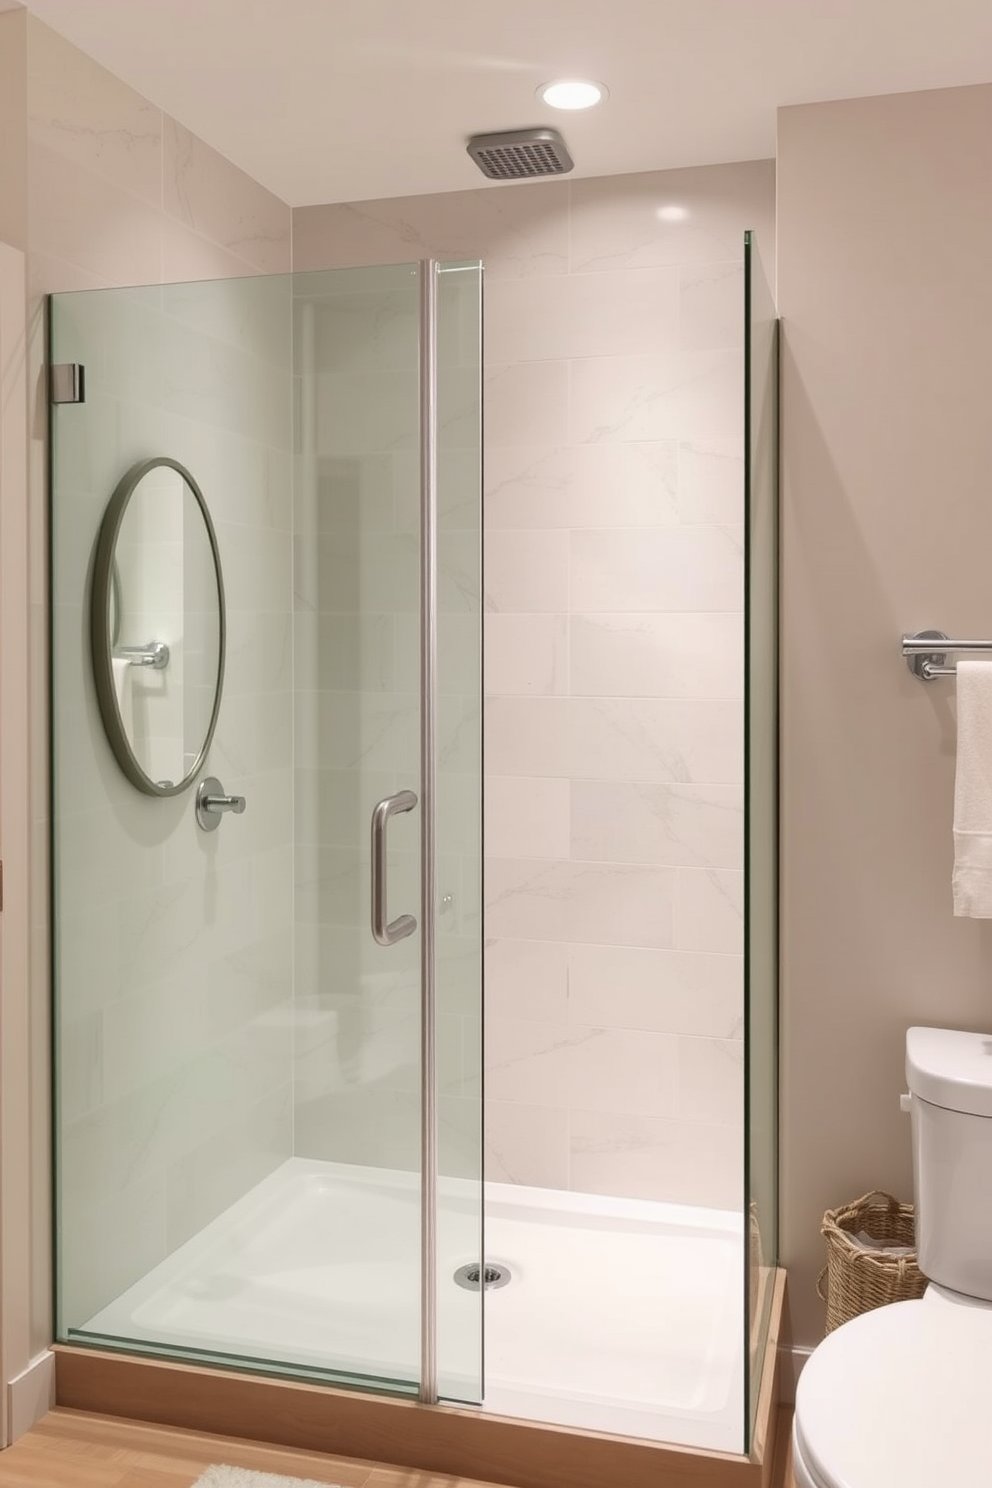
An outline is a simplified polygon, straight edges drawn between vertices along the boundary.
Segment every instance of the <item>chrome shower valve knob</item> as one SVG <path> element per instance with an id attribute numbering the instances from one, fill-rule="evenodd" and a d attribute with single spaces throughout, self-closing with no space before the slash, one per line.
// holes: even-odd
<path id="1" fill-rule="evenodd" d="M 244 796 L 225 794 L 220 781 L 214 776 L 203 778 L 197 789 L 195 810 L 198 824 L 204 831 L 212 832 L 216 830 L 224 813 L 242 814 L 246 808 L 246 800 Z"/>

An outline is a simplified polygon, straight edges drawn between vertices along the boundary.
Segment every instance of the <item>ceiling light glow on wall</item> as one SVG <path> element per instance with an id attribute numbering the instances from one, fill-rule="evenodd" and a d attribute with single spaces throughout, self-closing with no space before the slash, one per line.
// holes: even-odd
<path id="1" fill-rule="evenodd" d="M 560 80 L 541 86 L 537 91 L 537 96 L 544 102 L 554 108 L 566 110 L 579 110 L 589 108 L 608 98 L 608 91 L 605 86 L 588 80 Z"/>

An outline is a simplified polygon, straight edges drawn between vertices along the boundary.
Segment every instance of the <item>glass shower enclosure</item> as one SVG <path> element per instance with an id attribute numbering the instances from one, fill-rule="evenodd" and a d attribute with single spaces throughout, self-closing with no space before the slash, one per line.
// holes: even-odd
<path id="1" fill-rule="evenodd" d="M 82 366 L 86 400 L 52 409 L 52 649 L 59 1337 L 463 1401 L 482 1400 L 481 1288 L 436 1286 L 437 1269 L 478 1268 L 482 1253 L 481 1118 L 481 628 L 480 471 L 481 265 L 428 264 L 56 295 L 51 305 L 51 364 Z M 217 590 L 196 580 L 196 522 L 189 505 L 141 468 L 171 460 L 199 487 L 216 535 L 222 580 Z M 222 612 L 221 694 L 205 773 L 189 725 L 203 714 L 206 595 Z M 112 493 L 136 473 L 141 478 L 106 557 L 106 590 L 93 583 L 93 551 Z M 116 723 L 147 765 L 147 787 L 123 772 Z M 195 797 L 203 772 L 217 783 L 201 821 Z M 94 689 L 94 669 L 114 679 L 102 707 Z"/>
<path id="2" fill-rule="evenodd" d="M 723 1208 L 708 1209 L 625 1191 L 621 1177 L 594 1192 L 483 1182 L 482 268 L 479 262 L 413 264 L 55 295 L 49 313 L 54 384 L 86 395 L 52 408 L 52 720 L 58 1337 L 63 1341 L 488 1408 L 533 1421 L 737 1453 L 753 1443 L 776 1281 L 777 321 L 751 234 L 745 242 L 741 402 L 746 418 L 742 490 L 744 645 L 734 653 L 732 702 L 744 734 L 744 945 L 719 959 L 735 985 L 735 1036 L 720 1053 L 744 1063 L 744 1104 L 717 1134 L 734 1167 Z M 489 1260 L 512 1271 L 513 1285 L 491 1292 L 484 1378 L 482 1266 Z"/>

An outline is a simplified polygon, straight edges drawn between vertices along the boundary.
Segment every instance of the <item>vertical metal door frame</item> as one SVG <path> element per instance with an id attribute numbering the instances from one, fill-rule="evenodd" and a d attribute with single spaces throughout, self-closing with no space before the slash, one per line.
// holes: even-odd
<path id="1" fill-rule="evenodd" d="M 421 1126 L 421 1355 L 420 1400 L 430 1405 L 438 1402 L 437 1329 L 437 1232 L 438 1154 L 436 1040 L 436 916 L 437 894 L 436 830 L 437 721 L 437 263 L 432 257 L 419 264 L 420 312 L 420 512 L 421 602 L 420 625 L 421 688 Z"/>

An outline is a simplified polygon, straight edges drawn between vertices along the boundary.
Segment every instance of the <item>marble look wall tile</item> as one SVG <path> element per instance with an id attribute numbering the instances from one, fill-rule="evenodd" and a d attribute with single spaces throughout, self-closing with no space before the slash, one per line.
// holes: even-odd
<path id="1" fill-rule="evenodd" d="M 441 1095 L 438 1101 L 438 1170 L 442 1180 L 449 1177 L 471 1180 L 481 1186 L 481 1113 L 477 1098 L 460 1098 Z M 445 1221 L 443 1217 L 439 1223 L 443 1235 Z"/>
<path id="2" fill-rule="evenodd" d="M 516 614 L 535 612 L 566 612 L 569 604 L 569 537 L 564 531 L 535 529 L 525 530 L 495 530 L 488 534 L 485 552 L 485 609 L 490 612 Z"/>
<path id="3" fill-rule="evenodd" d="M 204 956 L 211 958 L 233 951 L 244 938 L 244 908 L 251 890 L 251 872 L 248 862 L 241 860 L 215 867 L 209 877 L 187 878 L 164 883 L 155 888 L 129 894 L 119 887 L 113 896 L 121 899 L 121 953 L 125 984 L 135 989 L 151 981 L 182 976 L 196 968 Z M 206 914 L 209 893 L 210 915 Z"/>
<path id="4" fill-rule="evenodd" d="M 655 1117 L 674 1116 L 678 1111 L 680 1041 L 672 1036 L 651 1031 L 613 1028 L 594 1028 L 572 1023 L 573 1033 L 582 1033 L 569 1047 L 569 1110 L 599 1111 Z"/>
<path id="5" fill-rule="evenodd" d="M 485 1163 L 487 1182 L 498 1182 L 567 1189 L 569 1160 L 568 1114 L 565 1109 L 492 1100 L 486 1103 L 486 1154 Z"/>
<path id="6" fill-rule="evenodd" d="M 28 250 L 28 180 L 26 152 L 27 126 L 27 79 L 28 25 L 34 19 L 22 8 L 13 9 L 6 4 L 0 15 L 0 177 L 5 185 L 0 197 L 0 241 L 22 253 Z"/>
<path id="7" fill-rule="evenodd" d="M 161 248 L 162 258 L 161 281 L 166 284 L 183 284 L 195 281 L 211 281 L 254 276 L 259 272 L 251 263 L 208 238 L 178 219 L 167 217 L 161 221 Z"/>
<path id="8" fill-rule="evenodd" d="M 722 347 L 744 347 L 744 275 L 742 262 L 737 260 L 731 263 L 682 266 L 680 276 L 679 342 L 683 350 L 701 350 Z"/>
<path id="9" fill-rule="evenodd" d="M 744 1045 L 741 1039 L 726 1040 L 695 1037 L 678 1039 L 679 1093 L 678 1113 L 684 1120 L 742 1126 L 744 1118 Z"/>
<path id="10" fill-rule="evenodd" d="M 559 695 L 567 691 L 568 657 L 568 634 L 566 618 L 562 615 L 521 614 L 492 614 L 488 618 L 484 633 L 485 673 L 487 694 L 491 696 L 510 695 Z"/>
<path id="11" fill-rule="evenodd" d="M 676 341 L 679 333 L 680 285 L 678 268 L 620 270 L 611 273 L 497 280 L 487 291 L 484 310 L 486 358 L 493 363 L 520 363 L 535 360 L 651 353 L 660 345 Z"/>
<path id="12" fill-rule="evenodd" d="M 746 227 L 758 229 L 764 243 L 774 243 L 774 162 L 770 160 L 575 181 L 572 185 L 570 271 L 598 271 L 666 264 L 673 265 L 738 261 L 743 259 L 743 234 Z"/>
<path id="13" fill-rule="evenodd" d="M 376 613 L 374 605 L 367 614 L 348 613 L 344 606 L 348 599 L 359 600 L 358 586 L 349 583 L 342 597 L 342 613 L 297 614 L 295 627 L 296 665 L 308 685 L 325 690 L 383 692 L 393 688 L 395 676 L 394 617 L 390 614 Z M 352 563 L 349 576 L 355 578 L 355 567 Z M 342 568 L 347 576 L 348 570 L 342 559 Z"/>
<path id="14" fill-rule="evenodd" d="M 293 994 L 293 935 L 291 926 L 284 921 L 274 928 L 262 925 L 259 935 L 228 954 L 209 963 L 204 980 L 204 1020 L 207 1038 L 211 1043 L 221 1041 L 235 1034 L 239 1028 L 272 1009 L 289 1003 Z"/>
<path id="15" fill-rule="evenodd" d="M 292 1148 L 292 1087 L 288 1080 L 283 1086 L 239 1115 L 236 1120 L 169 1166 L 166 1179 L 166 1233 L 169 1252 L 188 1240 L 283 1163 Z"/>
<path id="16" fill-rule="evenodd" d="M 592 697 L 617 696 L 683 699 L 733 699 L 743 696 L 743 624 L 741 614 L 686 614 L 654 615 L 575 615 L 570 622 L 570 683 L 573 694 Z"/>
<path id="17" fill-rule="evenodd" d="M 702 1035 L 722 1039 L 740 1038 L 743 1024 L 743 963 L 739 956 L 594 945 L 568 947 L 568 1016 L 580 1023 L 598 1023 L 626 1029 L 651 1029 L 662 1033 Z"/>
<path id="18" fill-rule="evenodd" d="M 740 437 L 743 431 L 740 351 L 718 349 L 686 352 L 663 351 L 652 355 L 585 358 L 569 362 L 568 443 L 622 440 L 706 439 Z"/>
<path id="19" fill-rule="evenodd" d="M 659 1200 L 739 1211 L 743 1201 L 743 1148 L 740 1134 L 734 1127 L 603 1113 L 574 1111 L 570 1113 L 570 1183 L 573 1188 L 595 1193 Z"/>
<path id="20" fill-rule="evenodd" d="M 32 187 L 29 197 L 29 233 L 33 247 L 50 261 L 61 261 L 116 285 L 135 285 L 159 282 L 161 270 L 161 210 L 104 177 L 83 170 L 37 141 L 29 144 L 29 165 Z"/>
<path id="21" fill-rule="evenodd" d="M 69 953 L 77 972 L 77 983 L 70 1010 L 72 1017 L 81 1019 L 122 995 L 125 989 L 120 923 L 119 905 L 112 900 L 92 909 L 84 905 L 71 909 L 66 906 L 55 929 L 56 946 L 60 954 Z M 88 1088 L 90 1075 L 80 1072 L 72 1077 Z"/>
<path id="22" fill-rule="evenodd" d="M 678 464 L 678 518 L 684 523 L 735 525 L 742 523 L 744 512 L 744 462 L 742 441 L 736 438 L 701 442 L 684 441 L 679 445 Z"/>
<path id="23" fill-rule="evenodd" d="M 415 1173 L 419 1170 L 419 1094 L 403 1091 L 375 1090 L 365 1086 L 350 1090 L 337 1090 L 323 1096 L 296 1102 L 294 1155 L 322 1160 L 400 1169 Z M 409 1240 L 411 1254 L 419 1242 L 416 1229 L 412 1227 Z"/>
<path id="24" fill-rule="evenodd" d="M 487 364 L 484 382 L 484 399 L 486 411 L 486 448 L 495 450 L 505 446 L 528 446 L 537 443 L 565 444 L 569 441 L 569 363 L 564 361 L 545 361 L 504 365 Z"/>
<path id="25" fill-rule="evenodd" d="M 372 455 L 392 454 L 417 449 L 419 413 L 416 385 L 404 372 L 380 371 L 353 375 L 319 374 L 316 379 L 316 413 L 319 445 L 317 453 L 321 458 L 356 459 Z"/>
<path id="26" fill-rule="evenodd" d="M 486 775 L 484 828 L 487 854 L 497 857 L 520 858 L 529 857 L 566 858 L 570 849 L 570 788 L 567 780 L 544 777 L 501 776 Z"/>
<path id="27" fill-rule="evenodd" d="M 285 372 L 264 360 L 247 361 L 243 350 L 223 339 L 190 333 L 188 328 L 165 324 L 161 347 L 155 400 L 161 409 L 210 428 L 216 437 L 219 432 L 230 433 L 276 449 L 288 449 L 291 426 L 291 409 Z"/>
<path id="28" fill-rule="evenodd" d="M 72 1237 L 72 1243 L 62 1246 L 62 1281 L 64 1302 L 73 1326 L 79 1326 L 166 1257 L 167 1251 L 164 1188 L 157 1173 L 153 1178 L 110 1193 L 98 1186 L 86 1195 L 65 1200 L 61 1217 L 63 1234 Z"/>
<path id="29" fill-rule="evenodd" d="M 569 746 L 566 772 L 572 779 L 737 784 L 743 780 L 743 716 L 739 701 L 680 700 L 672 701 L 655 698 L 572 697 L 567 703 Z"/>
<path id="30" fill-rule="evenodd" d="M 222 441 L 202 427 L 193 432 L 185 419 L 168 420 L 160 415 L 170 447 L 181 447 L 191 467 L 195 464 L 197 478 L 205 492 L 209 490 L 211 512 L 215 520 L 246 526 L 259 535 L 259 529 L 290 533 L 292 526 L 293 495 L 292 486 L 292 412 L 288 398 L 284 422 L 281 427 L 279 444 L 260 449 L 257 443 L 248 438 L 227 437 Z"/>
<path id="31" fill-rule="evenodd" d="M 487 931 L 496 937 L 630 945 L 674 946 L 674 919 L 677 870 L 661 867 L 619 864 L 489 859 L 487 863 Z"/>
<path id="32" fill-rule="evenodd" d="M 438 691 L 440 696 L 478 696 L 480 689 L 483 620 L 478 605 L 476 611 L 459 614 L 438 611 Z M 416 636 L 412 635 L 410 627 L 396 619 L 395 652 L 398 677 L 419 676 L 419 652 L 415 653 Z"/>
<path id="33" fill-rule="evenodd" d="M 438 1009 L 468 1018 L 477 1018 L 482 997 L 483 975 L 483 946 L 480 934 L 480 921 L 478 917 L 466 924 L 469 917 L 459 913 L 460 906 L 443 907 L 439 919 L 438 954 Z M 468 888 L 462 884 L 463 899 L 468 897 Z M 480 901 L 476 895 L 473 899 L 473 910 Z"/>
<path id="34" fill-rule="evenodd" d="M 569 1004 L 568 948 L 561 941 L 490 939 L 485 945 L 485 982 L 487 1007 L 500 1017 L 562 1022 L 566 1021 Z"/>
<path id="35" fill-rule="evenodd" d="M 93 1012 L 67 1021 L 62 1033 L 63 1045 L 72 1051 L 71 1058 L 63 1060 L 64 1077 L 60 1092 L 62 1120 L 68 1125 L 103 1105 L 104 1094 L 103 1018 L 100 1012 Z"/>
<path id="36" fill-rule="evenodd" d="M 295 775 L 294 801 L 295 807 L 295 839 L 299 844 L 313 843 L 346 846 L 363 842 L 368 830 L 372 809 L 377 802 L 395 790 L 395 774 L 363 771 L 359 779 L 354 772 L 299 767 Z"/>
<path id="37" fill-rule="evenodd" d="M 111 281 L 105 276 L 45 253 L 32 251 L 27 255 L 27 283 L 29 299 L 36 301 L 46 294 L 82 290 L 113 288 Z"/>
<path id="38" fill-rule="evenodd" d="M 28 98 L 29 138 L 47 150 L 61 157 L 75 168 L 104 177 L 126 193 L 141 198 L 157 209 L 161 206 L 162 111 L 53 30 L 28 15 Z"/>
<path id="39" fill-rule="evenodd" d="M 566 1024 L 505 1018 L 492 1013 L 486 1019 L 486 1077 L 488 1097 L 494 1100 L 561 1109 L 568 1107 L 571 1087 L 571 1052 L 576 1044 L 586 1041 L 593 1036 L 588 1030 L 569 1028 Z"/>
<path id="40" fill-rule="evenodd" d="M 473 191 L 297 209 L 294 213 L 294 269 L 311 270 L 355 264 L 403 264 L 431 256 L 446 259 L 485 258 L 487 279 L 565 274 L 568 267 L 568 210 L 570 182 L 529 183 Z"/>
<path id="41" fill-rule="evenodd" d="M 459 856 L 477 859 L 481 850 L 482 834 L 482 779 L 479 771 L 465 772 L 441 770 L 438 777 L 437 796 L 437 836 L 439 853 L 451 860 Z"/>
<path id="42" fill-rule="evenodd" d="M 347 375 L 385 370 L 400 370 L 414 380 L 418 374 L 419 326 L 419 298 L 416 278 L 409 273 L 401 283 L 331 295 L 316 302 L 314 341 L 314 366 L 326 373 Z"/>
<path id="43" fill-rule="evenodd" d="M 237 523 L 218 522 L 215 527 L 223 566 L 226 605 L 230 613 L 242 611 L 251 614 L 271 612 L 281 616 L 286 614 L 290 606 L 292 591 L 292 544 L 289 532 L 268 532 L 262 542 L 258 532 Z"/>
<path id="44" fill-rule="evenodd" d="M 167 1077 L 142 1087 L 108 1109 L 114 1122 L 117 1135 L 114 1158 L 102 1185 L 106 1188 L 125 1187 L 167 1167 L 231 1124 L 232 1109 L 245 1109 L 285 1083 L 289 1068 L 289 1019 L 282 1028 L 255 1023 L 222 1044 L 205 1050 L 186 1066 L 181 1082 Z"/>
<path id="45" fill-rule="evenodd" d="M 681 868 L 679 872 L 678 907 L 678 945 L 680 949 L 742 954 L 743 949 L 743 871 L 723 868 L 699 869 Z"/>
<path id="46" fill-rule="evenodd" d="M 733 786 L 666 785 L 579 779 L 571 784 L 571 856 L 584 860 L 634 862 L 688 866 L 740 868 L 743 860 L 743 806 L 740 789 Z"/>
<path id="47" fill-rule="evenodd" d="M 308 476 L 305 456 L 297 456 L 295 528 L 300 537 L 309 538 L 317 534 L 330 535 L 354 532 L 366 535 L 419 530 L 419 488 L 416 467 L 416 450 L 388 453 L 329 454 L 313 462 Z"/>
<path id="48" fill-rule="evenodd" d="M 717 527 L 697 528 L 667 527 L 613 531 L 585 530 L 573 531 L 570 540 L 570 589 L 572 609 L 582 612 L 715 611 L 741 611 L 743 604 L 743 528 Z"/>
<path id="49" fill-rule="evenodd" d="M 437 756 L 439 772 L 466 775 L 477 774 L 480 768 L 482 723 L 480 702 L 477 695 L 459 696 L 441 695 L 439 699 L 437 739 Z"/>
<path id="50" fill-rule="evenodd" d="M 369 897 L 366 881 L 368 866 L 358 843 L 339 845 L 299 845 L 296 852 L 295 880 L 296 884 L 296 920 L 298 924 L 313 922 L 330 925 L 357 926 L 367 922 L 369 913 Z M 391 866 L 402 872 L 408 886 L 412 876 L 412 863 L 399 863 L 391 858 Z M 393 897 L 398 900 L 402 891 L 393 876 Z"/>
<path id="51" fill-rule="evenodd" d="M 489 532 L 497 529 L 572 528 L 616 528 L 660 526 L 679 521 L 677 441 L 673 440 L 650 442 L 615 442 L 569 446 L 544 446 L 487 448 L 484 517 Z"/>
<path id="52" fill-rule="evenodd" d="M 534 697 L 491 696 L 487 685 L 485 712 L 485 758 L 487 774 L 568 777 L 570 742 L 569 702 L 563 697 Z"/>
<path id="53" fill-rule="evenodd" d="M 166 214 L 177 218 L 198 233 L 225 248 L 262 273 L 287 272 L 291 266 L 290 208 L 168 115 L 164 116 L 163 138 L 163 205 Z"/>
<path id="54" fill-rule="evenodd" d="M 186 1061 L 195 1056 L 204 1040 L 203 1005 L 203 978 L 194 972 L 180 978 L 152 982 L 116 1002 L 108 1004 L 104 1010 L 102 1063 L 105 1096 L 108 1101 L 115 1101 L 181 1067 Z"/>

